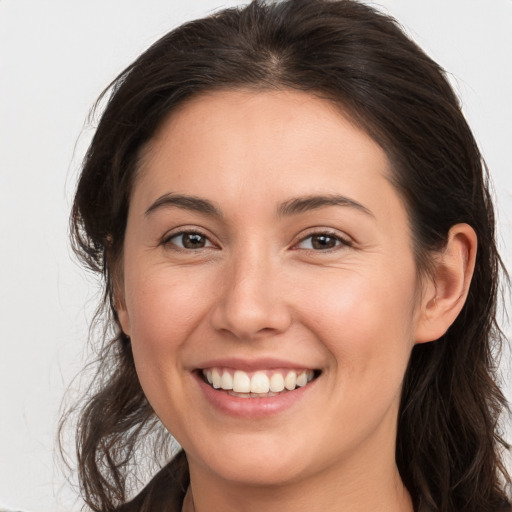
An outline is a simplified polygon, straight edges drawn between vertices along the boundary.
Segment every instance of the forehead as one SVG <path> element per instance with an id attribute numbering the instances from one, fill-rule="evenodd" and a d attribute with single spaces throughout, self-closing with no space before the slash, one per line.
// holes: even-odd
<path id="1" fill-rule="evenodd" d="M 268 90 L 238 89 L 223 89 L 196 95 L 177 106 L 161 124 L 150 141 L 142 150 L 140 159 L 143 165 L 155 151 L 161 151 L 165 148 L 179 152 L 183 139 L 194 137 L 198 142 L 214 144 L 224 142 L 226 135 L 232 143 L 231 149 L 242 142 L 242 136 L 249 135 L 252 148 L 263 154 L 266 148 L 272 150 L 274 143 L 294 139 L 308 147 L 316 145 L 323 139 L 326 145 L 333 141 L 341 150 L 344 146 L 353 145 L 356 139 L 369 145 L 379 146 L 355 121 L 348 111 L 338 104 L 326 98 L 322 98 L 314 94 L 290 89 Z M 374 147 L 379 150 L 387 166 L 387 159 L 381 148 Z M 275 135 L 279 136 L 276 142 Z"/>
<path id="2" fill-rule="evenodd" d="M 386 199 L 386 194 L 399 197 L 387 178 L 390 173 L 389 161 L 383 149 L 332 102 L 307 93 L 289 90 L 270 91 L 232 90 L 215 92 L 195 97 L 170 114 L 144 149 L 133 198 L 149 203 L 160 194 L 171 192 L 197 195 L 227 204 L 235 202 L 245 207 L 256 202 L 257 197 L 266 202 L 277 201 L 285 196 L 334 193 L 356 196 L 361 200 L 372 202 L 380 197 Z"/>

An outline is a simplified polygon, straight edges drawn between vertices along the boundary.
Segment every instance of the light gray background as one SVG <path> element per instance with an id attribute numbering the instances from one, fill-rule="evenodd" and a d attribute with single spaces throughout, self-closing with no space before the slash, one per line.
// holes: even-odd
<path id="1" fill-rule="evenodd" d="M 55 431 L 63 392 L 82 365 L 89 318 L 95 302 L 96 282 L 73 262 L 67 239 L 67 220 L 78 167 L 93 130 L 83 127 L 90 107 L 103 88 L 144 49 L 173 26 L 221 7 L 239 3 L 213 0 L 0 0 L 0 457 L 0 504 L 37 512 L 80 510 L 55 462 Z M 503 254 L 510 270 L 512 257 L 512 0 L 380 0 L 379 5 L 399 19 L 416 41 L 451 73 L 453 83 L 462 99 L 465 111 L 493 175 L 497 196 Z M 506 393 L 512 398 L 509 372 Z"/>

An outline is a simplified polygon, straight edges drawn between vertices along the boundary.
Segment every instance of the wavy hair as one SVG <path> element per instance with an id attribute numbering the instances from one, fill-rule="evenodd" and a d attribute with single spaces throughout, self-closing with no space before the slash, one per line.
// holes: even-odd
<path id="1" fill-rule="evenodd" d="M 408 209 L 419 275 L 429 271 L 432 255 L 444 247 L 450 227 L 457 223 L 467 223 L 477 232 L 478 244 L 476 267 L 465 306 L 447 333 L 439 340 L 414 347 L 404 380 L 398 423 L 396 460 L 402 479 L 416 502 L 423 501 L 435 511 L 489 512 L 507 503 L 506 488 L 511 482 L 504 465 L 498 418 L 507 405 L 498 385 L 496 356 L 504 339 L 496 320 L 499 273 L 505 274 L 495 243 L 495 220 L 485 164 L 443 70 L 407 37 L 394 19 L 355 0 L 287 0 L 274 2 L 254 1 L 244 8 L 227 9 L 186 24 L 166 34 L 120 74 L 101 97 L 107 103 L 83 164 L 71 215 L 71 232 L 74 249 L 86 267 L 103 277 L 104 299 L 98 311 L 110 329 L 98 351 L 98 369 L 86 400 L 79 405 L 76 444 L 80 482 L 85 501 L 93 511 L 114 511 L 127 500 L 135 457 L 159 424 L 137 380 L 130 342 L 120 329 L 114 305 L 114 278 L 119 269 L 131 190 L 138 167 L 138 155 L 165 118 L 182 103 L 205 92 L 222 89 L 270 90 L 292 88 L 326 98 L 338 105 L 384 149 L 392 165 L 393 181 Z M 175 486 L 187 486 L 186 471 L 179 470 Z M 162 449 L 166 439 L 156 435 L 153 448 Z M 181 469 L 187 461 L 181 456 Z"/>

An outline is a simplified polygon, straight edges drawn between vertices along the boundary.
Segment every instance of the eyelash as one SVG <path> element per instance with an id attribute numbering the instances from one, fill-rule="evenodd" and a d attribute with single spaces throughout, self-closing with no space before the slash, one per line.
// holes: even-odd
<path id="1" fill-rule="evenodd" d="M 174 250 L 190 252 L 202 249 L 207 249 L 215 246 L 208 236 L 198 230 L 189 229 L 177 232 L 165 237 L 161 243 L 164 246 L 173 246 Z M 337 233 L 327 230 L 320 230 L 311 232 L 299 239 L 292 247 L 293 250 L 301 250 L 299 246 L 308 240 L 317 237 L 323 237 L 334 240 L 336 245 L 333 247 L 329 247 L 321 249 L 311 247 L 304 247 L 301 249 L 311 252 L 320 253 L 318 252 L 329 253 L 338 250 L 343 247 L 352 247 L 352 242 L 346 238 L 341 236 Z M 175 239 L 186 235 L 193 236 L 195 235 L 201 237 L 208 245 L 197 248 L 189 248 L 178 245 L 171 240 Z"/>
<path id="2" fill-rule="evenodd" d="M 192 251 L 205 248 L 214 247 L 214 245 L 211 241 L 208 236 L 197 230 L 183 230 L 169 235 L 165 237 L 161 242 L 163 246 L 167 246 L 172 245 L 175 250 L 188 251 Z M 188 248 L 180 246 L 172 242 L 173 239 L 180 237 L 182 237 L 182 241 L 185 235 L 198 236 L 205 240 L 209 245 L 205 247 L 201 247 L 197 249 Z"/>
<path id="3" fill-rule="evenodd" d="M 308 233 L 307 236 L 303 236 L 294 246 L 295 247 L 309 239 L 313 239 L 315 237 L 323 237 L 335 240 L 336 246 L 322 249 L 308 248 L 302 248 L 305 250 L 313 252 L 322 252 L 327 253 L 338 250 L 343 247 L 351 247 L 352 243 L 348 238 L 343 237 L 339 234 L 328 230 L 321 230 Z"/>

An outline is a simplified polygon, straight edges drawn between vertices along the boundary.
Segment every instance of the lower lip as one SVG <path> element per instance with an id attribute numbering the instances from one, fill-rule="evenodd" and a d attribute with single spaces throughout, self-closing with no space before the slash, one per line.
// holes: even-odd
<path id="1" fill-rule="evenodd" d="M 234 396 L 223 390 L 219 390 L 215 389 L 205 382 L 200 375 L 195 374 L 196 379 L 202 392 L 211 405 L 223 413 L 234 417 L 251 419 L 264 418 L 276 415 L 292 407 L 302 400 L 315 385 L 317 379 L 310 382 L 305 386 L 296 389 L 292 391 L 288 391 L 272 397 L 250 398 L 245 398 Z"/>

